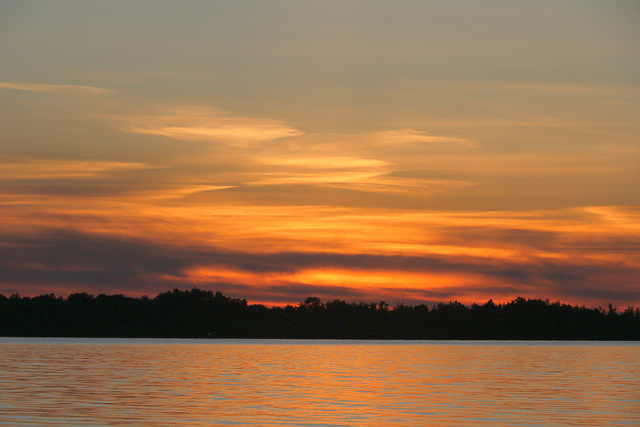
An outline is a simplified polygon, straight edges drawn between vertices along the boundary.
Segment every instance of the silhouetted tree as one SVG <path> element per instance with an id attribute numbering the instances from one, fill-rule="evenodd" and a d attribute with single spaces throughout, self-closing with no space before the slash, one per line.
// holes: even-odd
<path id="1" fill-rule="evenodd" d="M 346 302 L 337 298 L 324 304 L 319 297 L 309 297 L 297 306 L 269 307 L 262 305 L 248 305 L 246 300 L 227 297 L 221 293 L 194 289 L 183 291 L 176 289 L 158 295 L 152 299 L 146 296 L 135 298 L 118 295 L 75 293 L 64 298 L 49 294 L 26 298 L 14 293 L 9 297 L 0 294 L 0 336 L 83 336 L 106 337 L 286 338 L 423 339 L 483 339 L 640 340 L 640 309 L 628 306 L 622 313 L 610 304 L 607 309 L 569 306 L 556 301 L 519 298 L 503 304 L 496 304 L 491 300 L 482 305 L 474 304 L 468 307 L 456 301 L 437 304 L 431 309 L 423 304 L 414 306 L 399 304 L 392 310 L 387 303 Z"/>

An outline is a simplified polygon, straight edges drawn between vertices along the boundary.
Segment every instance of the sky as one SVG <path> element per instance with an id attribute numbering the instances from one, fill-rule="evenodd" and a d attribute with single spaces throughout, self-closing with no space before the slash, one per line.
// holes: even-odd
<path id="1" fill-rule="evenodd" d="M 410 0 L 128 1 L 0 1 L 0 294 L 34 295 L 79 292 L 152 296 L 173 289 L 201 288 L 268 305 L 298 304 L 307 297 L 412 304 L 458 301 L 465 303 L 504 302 L 520 296 L 594 307 L 640 305 L 640 25 L 639 1 Z"/>

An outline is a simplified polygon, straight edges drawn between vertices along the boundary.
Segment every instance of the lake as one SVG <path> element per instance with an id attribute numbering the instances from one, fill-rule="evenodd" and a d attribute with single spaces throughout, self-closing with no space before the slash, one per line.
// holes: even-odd
<path id="1" fill-rule="evenodd" d="M 241 340 L 0 338 L 0 425 L 58 426 L 63 425 L 188 425 L 383 426 L 455 426 L 484 425 L 499 426 L 578 425 L 583 426 L 640 425 L 640 342 L 538 342 Z"/>

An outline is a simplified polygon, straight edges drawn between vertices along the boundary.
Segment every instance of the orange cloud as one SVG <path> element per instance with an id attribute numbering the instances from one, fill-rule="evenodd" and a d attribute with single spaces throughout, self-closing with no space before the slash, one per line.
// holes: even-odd
<path id="1" fill-rule="evenodd" d="M 353 157 L 355 156 L 325 156 L 317 157 L 277 157 L 260 159 L 260 163 L 271 165 L 288 166 L 307 169 L 340 169 L 363 168 L 378 168 L 390 165 L 389 163 L 381 160 Z"/>
<path id="2" fill-rule="evenodd" d="M 365 137 L 376 144 L 391 145 L 415 143 L 428 144 L 445 144 L 450 148 L 457 146 L 464 148 L 470 148 L 478 145 L 473 141 L 463 138 L 446 137 L 431 135 L 426 132 L 413 129 L 402 129 L 398 130 L 391 130 L 366 134 Z"/>
<path id="3" fill-rule="evenodd" d="M 181 186 L 177 188 L 161 189 L 157 195 L 148 195 L 148 197 L 159 199 L 169 199 L 180 198 L 191 195 L 199 193 L 221 190 L 232 188 L 235 186 L 207 185 L 194 185 L 192 186 Z"/>
<path id="4" fill-rule="evenodd" d="M 132 117 L 125 117 L 119 118 L 125 122 L 124 129 L 130 132 L 163 136 L 175 139 L 189 141 L 228 141 L 236 143 L 240 142 L 259 142 L 272 140 L 285 137 L 299 136 L 303 133 L 277 120 L 261 118 L 246 118 L 232 116 L 228 113 L 205 107 L 192 107 L 181 109 L 172 109 L 154 114 L 145 114 Z"/>
<path id="5" fill-rule="evenodd" d="M 38 208 L 1 202 L 4 208 L 6 283 L 45 278 L 58 286 L 65 280 L 70 284 L 91 280 L 101 289 L 112 281 L 125 281 L 133 286 L 182 287 L 185 283 L 231 291 L 237 296 L 270 301 L 316 292 L 325 297 L 350 298 L 399 298 L 406 302 L 452 298 L 472 302 L 501 297 L 507 299 L 520 295 L 561 299 L 574 303 L 591 303 L 604 297 L 612 301 L 634 300 L 637 282 L 627 280 L 640 270 L 638 216 L 638 209 L 615 207 L 529 212 L 434 212 L 381 209 L 337 208 L 325 206 L 183 206 L 120 201 L 103 202 L 101 211 L 61 198 L 57 203 L 33 201 Z M 596 283 L 611 281 L 619 283 L 616 289 L 602 290 Z"/>
<path id="6" fill-rule="evenodd" d="M 510 180 L 511 175 L 532 180 L 541 174 L 540 164 L 557 177 L 592 171 L 611 172 L 611 163 L 591 166 L 592 156 L 575 157 L 567 169 L 569 155 L 550 158 L 541 154 L 494 154 L 479 150 L 460 153 L 461 149 L 478 147 L 467 139 L 436 136 L 412 128 L 346 135 L 305 134 L 279 120 L 238 117 L 211 108 L 153 109 L 141 115 L 140 108 L 132 107 L 129 115 L 109 115 L 137 141 L 136 133 L 211 144 L 188 144 L 188 154 L 148 156 L 143 149 L 136 151 L 136 162 L 11 157 L 0 163 L 2 226 L 0 237 L 2 293 L 20 289 L 51 289 L 92 287 L 99 291 L 128 288 L 151 294 L 163 288 L 197 285 L 228 292 L 255 301 L 286 302 L 316 293 L 325 298 L 402 300 L 415 302 L 454 298 L 469 302 L 490 298 L 523 296 L 565 299 L 572 302 L 640 300 L 637 280 L 640 264 L 638 249 L 640 216 L 636 208 L 616 206 L 537 210 L 477 210 L 445 210 L 438 204 L 449 196 L 464 203 L 463 194 L 479 198 L 494 194 L 505 197 L 523 191 L 521 182 Z M 328 196 L 324 205 L 313 198 L 324 192 L 375 201 L 383 198 L 385 208 L 346 207 Z M 409 199 L 420 201 L 403 210 L 392 203 Z M 173 146 L 172 142 L 146 136 L 146 148 L 160 142 Z M 291 192 L 290 199 L 273 200 L 271 196 Z M 489 185 L 513 186 L 504 194 Z M 597 283 L 624 283 L 609 290 Z M 295 205 L 308 192 L 306 204 Z M 528 188 L 549 194 L 548 188 Z"/>

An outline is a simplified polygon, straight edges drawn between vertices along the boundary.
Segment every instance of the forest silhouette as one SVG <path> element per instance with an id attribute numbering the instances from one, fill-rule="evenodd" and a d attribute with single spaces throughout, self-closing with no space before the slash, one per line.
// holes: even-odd
<path id="1" fill-rule="evenodd" d="M 383 301 L 378 303 L 352 302 L 337 300 L 322 302 L 320 298 L 310 297 L 300 304 L 281 307 L 268 307 L 258 304 L 247 304 L 246 300 L 227 297 L 221 293 L 194 289 L 184 291 L 176 289 L 151 298 L 144 296 L 139 298 L 101 294 L 95 297 L 86 293 L 74 293 L 65 298 L 49 294 L 32 297 L 0 294 L 0 336 L 49 337 L 145 337 L 168 338 L 274 338 L 297 339 L 425 339 L 496 340 L 640 340 L 640 309 L 631 307 L 621 312 L 610 304 L 607 309 L 580 307 L 547 300 L 518 298 L 506 303 L 496 304 L 491 300 L 484 304 L 467 306 L 455 301 L 432 306 L 399 304 L 392 308 Z"/>

